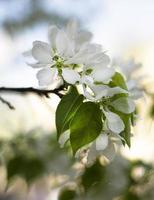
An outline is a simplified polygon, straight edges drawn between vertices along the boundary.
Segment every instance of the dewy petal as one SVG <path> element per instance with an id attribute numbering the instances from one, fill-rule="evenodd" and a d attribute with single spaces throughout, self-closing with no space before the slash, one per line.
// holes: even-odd
<path id="1" fill-rule="evenodd" d="M 39 85 L 42 86 L 47 86 L 53 83 L 56 78 L 58 74 L 58 72 L 56 68 L 51 68 L 53 69 L 49 68 L 44 68 L 46 69 L 43 69 L 39 71 L 38 70 L 37 76 L 38 82 L 39 80 Z"/>
<path id="2" fill-rule="evenodd" d="M 121 118 L 116 114 L 112 112 L 104 112 L 104 113 L 106 117 L 107 123 L 108 128 L 113 132 L 118 134 L 122 132 L 123 131 L 125 127 L 123 122 Z"/>
<path id="3" fill-rule="evenodd" d="M 50 63 L 54 62 L 52 60 L 51 50 L 49 44 L 48 44 L 44 42 L 39 41 L 35 41 L 33 44 L 32 52 L 32 56 L 41 63 Z"/>
<path id="4" fill-rule="evenodd" d="M 98 150 L 104 150 L 108 145 L 108 135 L 105 133 L 101 133 L 103 134 L 100 134 L 98 138 L 96 140 L 96 150 L 100 151 Z"/>
<path id="5" fill-rule="evenodd" d="M 55 40 L 56 42 L 56 37 L 58 32 L 58 28 L 55 26 L 53 25 L 49 27 L 48 32 L 48 37 L 52 48 L 54 49 L 56 47 L 56 43 Z"/>
<path id="6" fill-rule="evenodd" d="M 99 82 L 108 83 L 113 75 L 114 75 L 115 71 L 113 68 L 103 67 L 99 69 L 94 70 L 93 69 L 92 76 L 94 79 L 94 81 Z"/>
<path id="7" fill-rule="evenodd" d="M 127 114 L 134 112 L 135 108 L 135 104 L 132 99 L 124 97 L 120 97 L 122 98 L 119 98 L 112 102 L 111 105 L 117 110 Z"/>
<path id="8" fill-rule="evenodd" d="M 63 70 L 62 68 L 62 75 L 64 79 L 67 83 L 74 84 L 78 81 L 80 81 L 80 77 L 79 73 L 71 69 L 64 68 Z"/>

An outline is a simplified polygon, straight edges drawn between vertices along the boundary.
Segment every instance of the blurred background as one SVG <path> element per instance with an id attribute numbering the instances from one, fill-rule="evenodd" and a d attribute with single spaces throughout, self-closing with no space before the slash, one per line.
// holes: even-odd
<path id="1" fill-rule="evenodd" d="M 0 0 L 0 36 L 1 40 L 0 49 L 0 87 L 39 87 L 35 76 L 37 71 L 26 65 L 25 59 L 21 53 L 30 49 L 34 40 L 40 40 L 47 41 L 47 32 L 49 24 L 56 24 L 61 27 L 65 25 L 69 19 L 75 18 L 80 22 L 82 27 L 91 31 L 94 34 L 93 41 L 101 44 L 111 58 L 119 57 L 123 59 L 128 59 L 133 57 L 136 61 L 142 63 L 143 67 L 139 71 L 145 79 L 144 84 L 150 93 L 154 93 L 153 85 L 154 83 L 154 28 L 153 24 L 154 16 L 154 0 L 92 0 Z M 57 191 L 67 183 L 73 182 L 71 186 L 69 185 L 60 200 L 71 199 L 78 198 L 75 196 L 83 187 L 86 192 L 86 184 L 80 176 L 80 183 L 76 192 L 76 179 L 78 176 L 78 171 L 86 172 L 86 168 L 79 163 L 74 163 L 68 154 L 56 146 L 55 135 L 55 110 L 60 98 L 52 94 L 50 99 L 31 94 L 22 96 L 15 94 L 5 94 L 1 93 L 1 96 L 10 102 L 16 108 L 13 111 L 0 102 L 0 109 L 1 113 L 0 122 L 0 132 L 1 148 L 0 155 L 1 159 L 0 178 L 0 189 L 2 196 L 0 199 L 16 199 L 13 194 L 21 199 L 57 200 Z M 115 184 L 108 185 L 107 194 L 103 193 L 105 199 L 110 200 L 117 196 L 122 196 L 121 199 L 154 199 L 154 195 L 148 191 L 152 191 L 154 152 L 154 125 L 153 121 L 154 117 L 154 100 L 153 95 L 145 95 L 143 99 L 137 103 L 140 117 L 134 130 L 135 135 L 132 139 L 132 146 L 130 149 L 126 148 L 122 148 L 118 157 L 108 169 L 102 166 L 100 162 L 96 162 L 94 166 L 94 171 L 101 166 L 100 175 L 104 172 L 103 170 L 113 171 L 112 167 L 116 166 L 115 170 L 121 170 L 128 169 L 121 176 L 121 180 L 116 173 L 115 178 Z M 93 196 L 96 192 L 93 187 L 89 196 L 80 197 L 80 199 L 101 199 L 100 195 L 99 197 Z M 8 188 L 6 177 L 11 177 L 18 175 Z M 134 167 L 138 166 L 137 173 L 137 178 L 132 175 Z M 111 188 L 115 191 L 113 195 L 109 196 Z M 58 172 L 56 166 L 62 166 Z M 115 187 L 117 179 L 119 186 Z M 29 183 L 33 182 L 32 186 L 28 187 Z M 39 189 L 39 197 L 36 195 Z M 98 181 L 100 180 L 94 180 L 94 183 Z M 121 188 L 122 185 L 127 187 Z M 97 190 L 97 194 L 101 194 Z M 41 167 L 36 168 L 36 165 Z M 121 168 L 117 167 L 118 164 Z M 148 194 L 152 195 L 147 197 Z"/>

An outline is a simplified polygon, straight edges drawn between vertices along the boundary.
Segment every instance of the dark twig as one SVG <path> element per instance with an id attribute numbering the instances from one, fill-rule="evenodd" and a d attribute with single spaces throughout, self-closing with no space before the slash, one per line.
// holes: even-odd
<path id="1" fill-rule="evenodd" d="M 52 94 L 50 93 L 58 95 L 61 99 L 63 95 L 64 94 L 60 93 L 60 92 L 65 89 L 64 86 L 62 86 L 60 87 L 52 90 L 40 89 L 30 87 L 24 88 L 25 87 L 21 88 L 16 88 L 12 87 L 14 88 L 8 87 L 0 87 L 0 93 L 10 93 L 25 94 L 31 93 L 41 96 L 41 97 L 44 96 L 48 98 L 49 98 L 49 94 Z M 5 104 L 12 110 L 14 110 L 15 109 L 13 105 L 10 105 L 12 104 L 0 96 L 0 101 Z"/>
<path id="2" fill-rule="evenodd" d="M 5 104 L 10 108 L 8 109 L 14 110 L 16 108 L 12 105 L 10 105 L 12 104 L 0 96 L 0 101 Z"/>
<path id="3" fill-rule="evenodd" d="M 40 96 L 44 96 L 49 97 L 49 94 L 53 93 L 57 95 L 61 98 L 63 95 L 59 92 L 61 91 L 65 88 L 62 86 L 60 87 L 52 90 L 40 89 L 30 87 L 24 88 L 25 87 L 21 88 L 17 88 L 5 87 L 0 87 L 0 93 L 14 93 L 25 94 L 32 93 L 36 94 Z"/>

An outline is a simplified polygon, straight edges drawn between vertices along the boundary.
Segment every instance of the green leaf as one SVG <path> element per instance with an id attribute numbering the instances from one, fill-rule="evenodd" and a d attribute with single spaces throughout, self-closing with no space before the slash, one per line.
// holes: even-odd
<path id="1" fill-rule="evenodd" d="M 93 188 L 91 187 L 95 187 L 95 189 L 100 185 L 98 184 L 102 184 L 105 180 L 106 171 L 105 167 L 100 164 L 99 160 L 95 160 L 97 161 L 91 166 L 86 167 L 84 172 L 81 177 L 81 183 L 83 186 L 85 190 L 86 191 L 87 191 L 91 189 Z"/>
<path id="2" fill-rule="evenodd" d="M 93 141 L 100 133 L 102 129 L 102 121 L 101 116 L 102 114 L 100 109 L 99 106 L 92 102 L 87 102 L 82 104 L 75 114 L 70 124 L 70 140 L 74 155 L 78 149 L 87 144 Z"/>
<path id="3" fill-rule="evenodd" d="M 122 88 L 123 89 L 128 90 L 124 77 L 118 72 L 116 72 L 112 78 L 112 80 L 109 84 L 110 87 L 114 87 L 118 86 Z"/>
<path id="4" fill-rule="evenodd" d="M 75 87 L 71 87 L 68 93 L 64 96 L 63 97 L 60 102 L 57 108 L 56 113 L 56 120 L 57 136 L 58 140 L 60 136 L 63 132 L 65 132 L 69 127 L 69 125 L 70 121 L 79 107 L 83 101 L 83 96 L 78 94 L 78 92 L 76 88 Z"/>
<path id="5" fill-rule="evenodd" d="M 154 104 L 152 104 L 150 108 L 150 116 L 153 120 L 154 116 Z"/>
<path id="6" fill-rule="evenodd" d="M 42 175 L 44 173 L 45 169 L 45 167 L 43 163 L 44 162 L 37 158 L 28 158 L 22 155 L 17 155 L 17 156 L 11 159 L 7 164 L 7 174 L 8 180 L 12 179 L 15 176 L 21 176 L 29 183 L 31 182 Z"/>
<path id="7" fill-rule="evenodd" d="M 125 140 L 127 145 L 130 147 L 131 145 L 131 115 L 121 115 L 123 114 L 120 115 L 125 125 L 125 128 L 123 132 L 119 134 L 125 139 L 123 140 Z"/>
<path id="8" fill-rule="evenodd" d="M 63 188 L 65 189 L 61 190 L 59 195 L 58 200 L 74 200 L 76 197 L 77 196 L 76 191 L 70 188 Z"/>

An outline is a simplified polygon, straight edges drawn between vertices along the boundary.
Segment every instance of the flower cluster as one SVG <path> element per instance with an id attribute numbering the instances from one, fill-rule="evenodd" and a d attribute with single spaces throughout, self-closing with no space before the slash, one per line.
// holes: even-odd
<path id="1" fill-rule="evenodd" d="M 110 63 L 110 58 L 102 50 L 102 46 L 91 42 L 92 36 L 91 32 L 84 31 L 79 29 L 79 24 L 75 21 L 70 21 L 64 29 L 60 29 L 55 26 L 49 27 L 49 43 L 38 41 L 33 42 L 33 47 L 31 51 L 32 56 L 37 62 L 29 65 L 35 68 L 40 68 L 37 74 L 37 78 L 40 86 L 44 86 L 46 87 L 58 80 L 59 80 L 61 84 L 67 84 L 69 90 L 60 101 L 56 113 L 56 122 L 58 139 L 62 146 L 69 140 L 74 154 L 86 146 L 88 150 L 88 156 L 87 158 L 89 162 L 95 160 L 98 155 L 104 155 L 109 159 L 113 156 L 115 149 L 115 145 L 121 143 L 126 144 L 130 147 L 131 126 L 134 125 L 135 113 L 135 105 L 132 97 L 127 85 L 126 80 L 121 73 L 117 72 L 115 68 Z"/>

